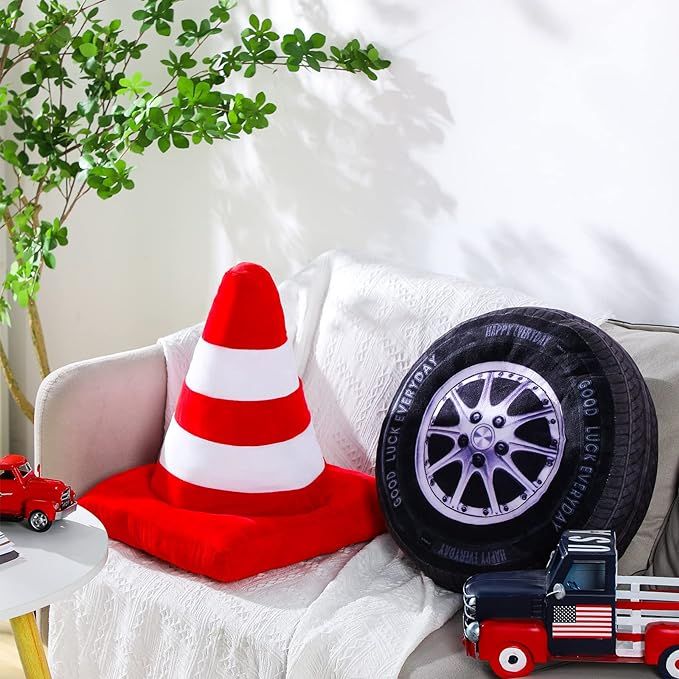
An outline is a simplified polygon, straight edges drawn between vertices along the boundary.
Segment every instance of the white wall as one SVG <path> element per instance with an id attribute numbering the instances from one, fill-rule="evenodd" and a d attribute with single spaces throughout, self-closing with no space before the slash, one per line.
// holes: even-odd
<path id="1" fill-rule="evenodd" d="M 374 40 L 393 60 L 393 69 L 377 85 L 342 73 L 288 75 L 283 71 L 237 85 L 250 91 L 265 88 L 279 107 L 270 129 L 248 140 L 137 159 L 136 190 L 104 203 L 89 197 L 71 219 L 71 245 L 58 254 L 58 269 L 45 275 L 41 305 L 53 366 L 154 341 L 156 337 L 202 318 L 222 270 L 237 259 L 255 259 L 284 277 L 327 248 L 344 247 L 373 252 L 424 267 L 520 288 L 552 304 L 583 313 L 603 312 L 628 319 L 678 324 L 679 122 L 679 5 L 669 0 L 431 0 L 419 4 L 400 0 L 261 0 L 234 10 L 235 21 L 245 21 L 250 8 L 273 17 L 281 31 L 298 24 L 345 36 L 357 33 Z M 25 332 L 19 326 L 13 331 L 12 354 L 21 364 L 21 378 L 35 388 Z M 12 442 L 25 450 L 28 433 L 13 416 Z M 115 2 L 118 14 L 137 6 L 133 0 Z M 182 11 L 210 5 L 202 0 L 183 4 Z"/>

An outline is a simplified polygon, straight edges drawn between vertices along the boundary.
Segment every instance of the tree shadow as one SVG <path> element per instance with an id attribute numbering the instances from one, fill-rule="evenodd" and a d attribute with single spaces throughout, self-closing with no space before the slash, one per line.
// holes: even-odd
<path id="1" fill-rule="evenodd" d="M 610 228 L 592 227 L 576 239 L 545 234 L 537 229 L 517 228 L 511 224 L 503 223 L 483 237 L 481 246 L 468 239 L 459 242 L 466 275 L 476 279 L 482 270 L 484 282 L 515 288 L 532 295 L 550 305 L 556 306 L 593 318 L 612 316 L 632 321 L 677 324 L 679 320 L 679 307 L 671 293 L 675 285 L 668 275 L 657 267 L 652 259 L 621 239 Z M 577 250 L 570 246 L 577 242 Z"/>
<path id="2" fill-rule="evenodd" d="M 543 0 L 515 0 L 515 6 L 527 21 L 536 28 L 548 36 L 557 40 L 566 41 L 570 38 L 572 32 L 571 28 L 558 13 L 555 8 Z"/>
<path id="3" fill-rule="evenodd" d="M 429 228 L 439 213 L 454 214 L 456 201 L 418 158 L 428 147 L 443 144 L 446 129 L 454 124 L 445 93 L 411 61 L 397 55 L 390 70 L 382 73 L 376 84 L 363 77 L 339 72 L 289 74 L 285 69 L 258 74 L 253 84 L 267 91 L 280 110 L 271 119 L 271 128 L 239 143 L 238 154 L 229 149 L 213 154 L 212 181 L 224 187 L 213 208 L 212 223 L 223 230 L 235 258 L 253 258 L 273 266 L 275 275 L 287 275 L 323 251 L 334 248 L 365 250 L 397 260 L 425 256 Z M 327 10 L 321 3 L 303 2 L 297 8 L 300 22 L 336 37 L 337 31 L 331 29 Z M 409 22 L 410 11 L 390 12 L 390 21 Z M 260 14 L 268 14 L 266 4 Z"/>

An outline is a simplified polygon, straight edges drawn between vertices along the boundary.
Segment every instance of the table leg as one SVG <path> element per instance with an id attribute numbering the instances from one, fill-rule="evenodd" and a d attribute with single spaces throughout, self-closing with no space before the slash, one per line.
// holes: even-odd
<path id="1" fill-rule="evenodd" d="M 50 679 L 51 677 L 44 650 L 37 626 L 34 613 L 28 613 L 21 616 L 12 618 L 10 622 L 26 679 Z"/>

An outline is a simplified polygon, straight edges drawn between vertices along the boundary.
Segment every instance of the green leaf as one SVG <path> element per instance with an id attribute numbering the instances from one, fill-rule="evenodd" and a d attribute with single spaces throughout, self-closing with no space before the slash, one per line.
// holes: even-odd
<path id="1" fill-rule="evenodd" d="M 323 47 L 326 41 L 326 37 L 320 33 L 313 33 L 309 39 L 313 47 L 317 49 Z"/>
<path id="2" fill-rule="evenodd" d="M 164 136 L 158 139 L 158 148 L 159 148 L 161 152 L 165 153 L 170 147 L 170 140 L 169 136 Z"/>
<path id="3" fill-rule="evenodd" d="M 43 259 L 47 268 L 54 269 L 56 265 L 56 258 L 52 252 L 48 252 L 43 254 Z"/>
<path id="4" fill-rule="evenodd" d="M 96 56 L 98 52 L 97 48 L 94 44 L 90 43 L 82 43 L 78 49 L 81 54 L 85 57 L 88 58 Z"/>
<path id="5" fill-rule="evenodd" d="M 179 148 L 184 149 L 189 147 L 189 140 L 181 134 L 175 133 L 172 136 L 172 142 L 175 147 Z"/>
<path id="6" fill-rule="evenodd" d="M 155 25 L 156 31 L 159 35 L 164 36 L 169 36 L 171 32 L 171 28 L 170 24 L 165 21 L 158 20 Z"/>
<path id="7" fill-rule="evenodd" d="M 180 77 L 177 82 L 177 89 L 180 95 L 189 98 L 193 96 L 194 87 L 193 82 L 190 78 L 184 77 Z"/>
<path id="8" fill-rule="evenodd" d="M 148 116 L 150 122 L 157 126 L 163 125 L 165 121 L 164 113 L 160 107 L 152 107 L 149 111 Z"/>

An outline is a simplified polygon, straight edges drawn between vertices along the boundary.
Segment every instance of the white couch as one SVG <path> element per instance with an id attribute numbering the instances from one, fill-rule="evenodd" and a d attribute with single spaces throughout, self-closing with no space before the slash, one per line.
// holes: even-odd
<path id="1" fill-rule="evenodd" d="M 304 658 L 305 647 L 291 647 L 289 626 L 300 624 L 299 610 L 312 608 L 315 599 L 359 552 L 358 547 L 228 586 L 181 572 L 119 543 L 112 543 L 108 563 L 101 575 L 72 598 L 51 607 L 49 657 L 55 679 L 167 679 L 300 676 L 397 676 L 424 679 L 490 676 L 485 666 L 464 656 L 460 641 L 461 624 L 457 615 L 439 629 L 441 611 L 454 611 L 458 602 L 415 571 L 401 583 L 407 595 L 398 612 L 413 623 L 380 640 L 399 657 L 378 671 L 371 664 L 371 646 L 356 644 L 357 658 L 346 658 L 347 647 L 326 639 L 315 658 Z M 496 307 L 527 302 L 520 296 L 447 279 L 331 255 L 281 290 L 308 397 L 326 456 L 333 462 L 371 470 L 380 422 L 401 374 L 431 341 L 461 319 Z M 172 361 L 169 387 L 166 360 L 177 340 L 184 347 L 194 329 L 168 343 L 70 365 L 54 372 L 41 385 L 36 408 L 36 457 L 46 475 L 67 479 L 80 494 L 113 473 L 155 460 L 162 441 L 165 423 L 182 375 L 181 360 Z M 674 330 L 607 323 L 603 327 L 629 348 L 648 380 L 661 423 L 659 476 L 663 478 L 655 505 L 630 551 L 629 564 L 640 563 L 651 572 L 675 575 L 674 522 L 677 456 L 669 453 L 676 435 L 675 413 L 679 405 L 679 337 Z M 404 560 L 387 535 L 381 537 L 380 569 L 401 568 Z M 597 674 L 614 677 L 654 676 L 650 669 L 641 667 L 596 666 Z M 552 676 L 588 676 L 593 668 L 574 665 L 548 668 Z M 373 370 L 376 357 L 388 355 L 392 375 Z M 370 636 L 372 630 L 357 630 L 355 640 Z M 331 315 L 318 311 L 332 302 L 335 307 Z M 323 623 L 323 611 L 312 620 L 312 627 Z M 326 280 L 320 292 L 309 282 Z M 670 352 L 665 360 L 659 347 Z"/>

